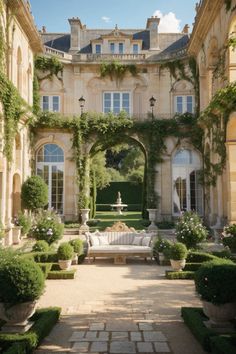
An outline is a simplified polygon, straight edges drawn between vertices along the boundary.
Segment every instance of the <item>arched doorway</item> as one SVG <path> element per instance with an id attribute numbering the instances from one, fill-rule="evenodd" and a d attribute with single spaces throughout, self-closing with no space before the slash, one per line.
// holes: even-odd
<path id="1" fill-rule="evenodd" d="M 173 203 L 173 215 L 178 216 L 184 211 L 196 211 L 198 214 L 203 215 L 203 192 L 202 187 L 199 180 L 199 174 L 201 167 L 201 162 L 198 153 L 192 150 L 188 149 L 179 149 L 174 155 L 172 161 L 172 174 L 173 192 L 172 197 Z"/>
<path id="2" fill-rule="evenodd" d="M 12 199 L 12 217 L 13 217 L 17 216 L 21 209 L 21 182 L 20 175 L 16 173 L 13 177 L 13 182 Z"/>
<path id="3" fill-rule="evenodd" d="M 58 214 L 63 214 L 64 206 L 64 153 L 62 149 L 56 144 L 44 144 L 38 151 L 36 157 L 36 167 L 37 175 L 41 176 L 44 180 L 48 186 L 48 207 L 54 209 Z"/>

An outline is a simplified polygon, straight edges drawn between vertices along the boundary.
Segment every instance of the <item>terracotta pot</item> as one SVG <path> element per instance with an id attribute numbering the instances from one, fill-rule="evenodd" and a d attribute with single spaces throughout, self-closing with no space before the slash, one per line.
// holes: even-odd
<path id="1" fill-rule="evenodd" d="M 209 318 L 209 320 L 206 324 L 210 327 L 223 328 L 232 327 L 232 324 L 229 322 L 232 320 L 236 317 L 236 302 L 231 303 L 227 303 L 219 305 L 212 304 L 211 302 L 206 301 L 202 301 L 204 314 Z"/>
<path id="2" fill-rule="evenodd" d="M 72 262 L 72 260 L 58 260 L 59 266 L 61 269 L 62 270 L 69 270 L 71 266 Z"/>
<path id="3" fill-rule="evenodd" d="M 185 267 L 186 261 L 185 259 L 181 260 L 174 260 L 170 259 L 171 265 L 174 271 L 183 271 L 181 270 Z"/>
<path id="4" fill-rule="evenodd" d="M 0 303 L 0 318 L 7 322 L 7 324 L 12 325 L 26 325 L 28 321 L 26 320 L 29 318 L 34 314 L 36 305 L 36 301 L 30 301 L 32 302 L 27 302 L 16 304 L 12 306 L 10 304 Z"/>

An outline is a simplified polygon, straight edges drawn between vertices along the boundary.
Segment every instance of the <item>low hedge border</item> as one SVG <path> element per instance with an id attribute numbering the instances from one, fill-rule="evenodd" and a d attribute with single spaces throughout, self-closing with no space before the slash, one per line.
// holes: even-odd
<path id="1" fill-rule="evenodd" d="M 219 257 L 215 256 L 212 254 L 206 253 L 204 252 L 190 251 L 187 256 L 186 261 L 188 263 L 200 263 L 212 260 L 219 259 Z"/>
<path id="2" fill-rule="evenodd" d="M 201 308 L 183 307 L 181 309 L 181 314 L 183 318 L 185 323 L 191 331 L 192 333 L 202 346 L 204 350 L 209 351 L 211 351 L 210 338 L 217 335 L 217 333 L 211 329 L 209 329 L 205 326 L 203 322 L 208 319 L 206 318 Z"/>
<path id="3" fill-rule="evenodd" d="M 52 267 L 53 263 L 37 263 L 40 267 L 42 271 L 44 274 L 45 278 L 47 278 L 48 274 L 50 271 Z"/>
<path id="4" fill-rule="evenodd" d="M 221 336 L 211 337 L 210 339 L 210 343 L 211 349 L 213 354 L 235 354 L 236 352 L 236 336 L 231 335 L 225 336 L 227 335 L 223 335 Z"/>
<path id="5" fill-rule="evenodd" d="M 194 279 L 194 273 L 196 272 L 192 271 L 166 271 L 165 275 L 167 279 L 173 280 L 176 279 Z"/>
<path id="6" fill-rule="evenodd" d="M 47 278 L 48 279 L 75 279 L 76 269 L 71 269 L 73 270 L 64 271 L 66 270 L 61 270 L 49 271 Z"/>
<path id="7" fill-rule="evenodd" d="M 40 309 L 32 316 L 31 320 L 35 322 L 29 331 L 23 334 L 6 334 L 0 333 L 0 346 L 3 350 L 3 354 L 27 354 L 32 352 L 51 331 L 54 326 L 57 322 L 60 316 L 61 308 L 57 307 L 49 307 L 51 308 Z"/>
<path id="8" fill-rule="evenodd" d="M 28 258 L 33 260 L 38 263 L 50 263 L 57 262 L 58 260 L 57 253 L 55 252 L 32 252 L 28 253 L 25 253 L 21 254 L 21 257 L 25 258 L 29 259 Z"/>
<path id="9" fill-rule="evenodd" d="M 190 271 L 194 272 L 198 270 L 200 268 L 201 264 L 202 263 L 186 263 L 185 268 L 184 266 L 184 271 Z"/>

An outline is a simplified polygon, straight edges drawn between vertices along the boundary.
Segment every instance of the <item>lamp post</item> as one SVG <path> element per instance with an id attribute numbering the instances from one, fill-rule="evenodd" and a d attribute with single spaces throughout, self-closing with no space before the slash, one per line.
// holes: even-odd
<path id="1" fill-rule="evenodd" d="M 154 115 L 153 110 L 155 105 L 156 99 L 152 96 L 149 100 L 152 113 L 152 121 L 154 119 Z"/>
<path id="2" fill-rule="evenodd" d="M 83 94 L 78 100 L 80 105 L 81 111 L 81 116 L 83 113 L 83 109 L 85 104 L 85 100 L 83 96 Z"/>

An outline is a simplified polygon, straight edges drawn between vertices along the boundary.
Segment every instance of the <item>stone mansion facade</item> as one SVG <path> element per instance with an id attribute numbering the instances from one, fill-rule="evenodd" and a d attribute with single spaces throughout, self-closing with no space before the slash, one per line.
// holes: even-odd
<path id="1" fill-rule="evenodd" d="M 81 115 L 81 109 L 87 112 L 118 113 L 125 110 L 132 120 L 147 120 L 153 108 L 153 118 L 167 120 L 185 112 L 193 114 L 198 110 L 198 99 L 194 85 L 189 79 L 175 77 L 168 66 L 162 64 L 179 60 L 186 62 L 192 55 L 196 60 L 199 73 L 200 111 L 206 109 L 216 91 L 226 86 L 226 81 L 234 82 L 236 78 L 235 73 L 236 53 L 229 47 L 225 52 L 224 80 L 219 76 L 214 75 L 222 51 L 229 37 L 235 32 L 236 18 L 236 11 L 227 10 L 224 0 L 201 0 L 196 8 L 196 16 L 192 34 L 188 34 L 188 25 L 185 26 L 182 33 L 159 33 L 159 17 L 148 17 L 145 28 L 135 29 L 121 29 L 117 26 L 113 29 L 88 29 L 78 17 L 69 19 L 70 33 L 48 33 L 44 27 L 40 32 L 40 37 L 34 26 L 28 3 L 22 0 L 17 0 L 18 8 L 14 16 L 16 31 L 11 46 L 9 65 L 7 76 L 18 89 L 24 99 L 32 105 L 33 54 L 42 52 L 46 57 L 55 56 L 64 64 L 61 76 L 40 81 L 41 110 L 57 112 L 65 116 Z M 219 157 L 214 151 L 212 138 L 206 136 L 203 153 L 197 150 L 189 139 L 180 139 L 169 135 L 165 140 L 166 149 L 162 156 L 162 162 L 155 165 L 155 190 L 160 197 L 158 209 L 158 220 L 177 218 L 183 210 L 195 210 L 208 221 L 211 226 L 221 227 L 227 222 L 236 222 L 236 113 L 232 112 L 227 124 L 226 139 L 226 164 L 221 174 L 217 176 L 216 184 L 206 187 L 200 183 L 199 174 L 204 166 L 204 155 L 207 149 L 211 163 L 217 163 Z M 46 180 L 49 188 L 49 206 L 53 208 L 68 220 L 75 220 L 78 214 L 77 201 L 80 192 L 76 180 L 76 167 L 72 157 L 72 133 L 66 129 L 42 128 L 38 129 L 34 146 L 30 147 L 25 117 L 19 122 L 22 127 L 16 135 L 14 144 L 13 161 L 7 161 L 2 151 L 0 157 L 0 188 L 1 218 L 7 229 L 7 243 L 11 244 L 11 219 L 20 209 L 20 185 L 32 172 L 31 167 Z M 137 76 L 127 72 L 120 81 L 108 76 L 102 77 L 100 71 L 101 63 L 115 62 L 127 65 L 135 65 L 138 72 Z M 155 105 L 150 108 L 150 99 L 152 95 L 156 100 Z M 81 108 L 80 97 L 86 99 Z M 236 0 L 232 0 L 232 8 L 236 4 Z M 89 141 L 85 149 L 92 147 Z M 1 127 L 3 135 L 4 123 Z M 29 161 L 33 161 L 30 167 Z"/>

